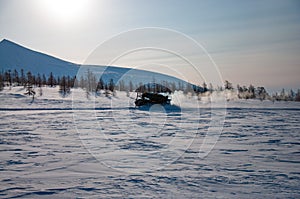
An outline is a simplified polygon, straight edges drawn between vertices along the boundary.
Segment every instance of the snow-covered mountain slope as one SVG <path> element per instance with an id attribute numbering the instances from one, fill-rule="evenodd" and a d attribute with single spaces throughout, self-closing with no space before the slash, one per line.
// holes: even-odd
<path id="1" fill-rule="evenodd" d="M 78 65 L 47 55 L 36 51 L 31 50 L 8 40 L 5 39 L 0 42 L 0 68 L 3 70 L 9 70 L 7 69 L 15 70 L 13 69 L 19 70 L 24 69 L 24 71 L 30 71 L 35 74 L 39 73 L 48 75 L 51 71 L 55 75 L 71 75 L 76 74 L 79 67 Z"/>
<path id="2" fill-rule="evenodd" d="M 179 82 L 184 85 L 184 84 L 188 83 L 180 79 L 170 76 L 154 72 L 134 69 L 111 66 L 108 67 L 104 66 L 90 66 L 84 65 L 80 67 L 80 65 L 69 62 L 32 50 L 15 43 L 5 39 L 0 42 L 0 71 L 12 70 L 16 69 L 19 73 L 22 68 L 25 72 L 30 71 L 34 74 L 44 74 L 47 76 L 52 72 L 54 76 L 58 76 L 67 75 L 73 76 L 77 75 L 77 77 L 83 74 L 86 74 L 87 70 L 88 69 L 96 74 L 101 74 L 96 76 L 99 78 L 102 77 L 103 80 L 107 82 L 111 79 L 113 79 L 115 83 L 122 80 L 128 83 L 130 81 L 135 84 L 152 82 L 154 80 L 158 83 L 163 81 L 174 82 L 177 86 Z"/>

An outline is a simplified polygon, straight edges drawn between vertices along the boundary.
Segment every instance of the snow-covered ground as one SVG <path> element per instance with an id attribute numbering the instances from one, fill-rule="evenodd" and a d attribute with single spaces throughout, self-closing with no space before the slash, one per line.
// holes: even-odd
<path id="1" fill-rule="evenodd" d="M 276 102 L 252 100 L 239 100 L 229 95 L 230 101 L 223 102 L 220 92 L 212 98 L 204 97 L 186 96 L 179 92 L 172 96 L 174 105 L 166 107 L 155 105 L 147 109 L 138 109 L 134 107 L 135 93 L 116 92 L 115 96 L 105 96 L 104 92 L 97 96 L 88 95 L 81 89 L 73 90 L 71 95 L 62 98 L 58 93 L 58 88 L 42 88 L 43 95 L 39 97 L 39 89 L 36 89 L 37 94 L 33 103 L 30 97 L 24 95 L 25 91 L 22 87 L 13 87 L 12 89 L 6 88 L 0 92 L 0 197 L 7 198 L 13 197 L 34 198 L 185 198 L 300 198 L 300 102 Z M 216 129 L 221 126 L 222 130 L 220 135 Z M 211 100 L 216 103 L 211 107 Z"/>

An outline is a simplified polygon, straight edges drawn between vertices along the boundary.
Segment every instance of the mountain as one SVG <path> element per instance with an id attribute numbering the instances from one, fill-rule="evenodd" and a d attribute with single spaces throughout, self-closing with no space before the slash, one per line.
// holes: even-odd
<path id="1" fill-rule="evenodd" d="M 54 76 L 60 76 L 64 75 L 77 76 L 86 75 L 89 70 L 96 74 L 97 78 L 101 78 L 107 83 L 111 78 L 116 83 L 122 80 L 126 83 L 130 81 L 134 84 L 138 84 L 142 83 L 146 84 L 152 82 L 160 83 L 163 82 L 175 83 L 177 87 L 179 84 L 183 85 L 187 85 L 187 82 L 177 78 L 163 74 L 142 70 L 127 68 L 118 67 L 112 66 L 107 67 L 103 66 L 98 66 L 80 65 L 62 60 L 24 47 L 8 40 L 5 39 L 0 42 L 0 72 L 11 70 L 11 71 L 15 70 L 19 71 L 23 69 L 25 73 L 30 70 L 34 74 L 44 74 L 47 76 L 52 72 Z"/>
<path id="2" fill-rule="evenodd" d="M 12 70 L 16 69 L 19 70 L 24 69 L 25 72 L 30 71 L 36 74 L 38 73 L 48 75 L 51 71 L 55 75 L 72 75 L 76 74 L 78 69 L 79 69 L 79 65 L 62 60 L 42 53 L 35 51 L 29 49 L 5 39 L 0 42 L 0 69 L 5 70 L 11 69 Z"/>

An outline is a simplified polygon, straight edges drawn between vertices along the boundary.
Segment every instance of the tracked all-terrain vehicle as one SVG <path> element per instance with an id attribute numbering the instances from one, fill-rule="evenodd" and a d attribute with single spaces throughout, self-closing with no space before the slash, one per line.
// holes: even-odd
<path id="1" fill-rule="evenodd" d="M 168 92 L 170 95 L 171 91 L 169 88 L 168 88 L 159 84 L 153 83 L 150 84 L 150 83 L 141 86 L 135 90 L 137 92 L 137 96 L 135 101 L 135 105 L 139 107 L 142 106 L 146 105 L 159 104 L 163 105 L 170 104 L 171 99 L 169 97 Z"/>

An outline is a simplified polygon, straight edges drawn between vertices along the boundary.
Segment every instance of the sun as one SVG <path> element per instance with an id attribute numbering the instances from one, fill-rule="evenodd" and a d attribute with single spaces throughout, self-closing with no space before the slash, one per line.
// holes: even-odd
<path id="1" fill-rule="evenodd" d="M 43 3 L 44 10 L 48 12 L 50 17 L 53 19 L 55 18 L 63 22 L 68 22 L 75 21 L 82 17 L 86 14 L 86 10 L 89 2 L 89 0 L 44 0 L 40 2 Z"/>

